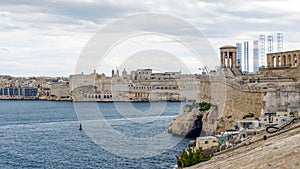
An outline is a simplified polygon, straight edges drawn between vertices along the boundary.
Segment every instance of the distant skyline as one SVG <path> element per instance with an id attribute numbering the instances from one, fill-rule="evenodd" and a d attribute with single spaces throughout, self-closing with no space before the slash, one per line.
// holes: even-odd
<path id="1" fill-rule="evenodd" d="M 228 0 L 213 0 L 207 1 L 185 0 L 176 2 L 171 0 L 161 1 L 143 1 L 135 0 L 131 1 L 93 0 L 18 0 L 14 1 L 8 0 L 1 0 L 0 5 L 0 75 L 25 76 L 67 76 L 74 73 L 75 65 L 78 58 L 85 45 L 94 34 L 100 29 L 106 25 L 120 18 L 139 13 L 148 12 L 157 12 L 175 16 L 185 20 L 192 24 L 202 32 L 208 39 L 211 43 L 217 55 L 219 55 L 219 47 L 225 45 L 234 45 L 239 42 L 258 40 L 259 35 L 263 34 L 267 35 L 274 35 L 279 32 L 284 34 L 283 51 L 300 49 L 300 34 L 299 30 L 300 22 L 300 17 L 299 2 L 295 0 L 279 1 L 281 0 L 267 0 L 263 1 L 259 0 L 248 1 Z M 102 70 L 109 75 L 112 68 L 116 66 L 112 61 L 106 64 Z M 189 66 L 192 73 L 199 72 L 196 65 L 191 61 Z"/>

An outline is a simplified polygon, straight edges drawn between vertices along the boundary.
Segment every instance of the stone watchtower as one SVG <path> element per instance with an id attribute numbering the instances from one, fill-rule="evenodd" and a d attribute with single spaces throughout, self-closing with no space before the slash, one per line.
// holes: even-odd
<path id="1" fill-rule="evenodd" d="M 229 45 L 225 45 L 227 46 L 220 47 L 220 54 L 221 64 L 221 68 L 236 68 L 236 62 L 237 58 L 236 55 L 237 51 L 237 47 Z"/>

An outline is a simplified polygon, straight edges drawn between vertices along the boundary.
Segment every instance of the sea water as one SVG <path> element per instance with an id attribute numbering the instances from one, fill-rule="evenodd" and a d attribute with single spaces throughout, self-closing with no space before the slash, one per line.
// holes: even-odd
<path id="1" fill-rule="evenodd" d="M 100 146 L 94 143 L 92 139 L 83 131 L 79 131 L 79 127 L 80 123 L 77 117 L 73 102 L 57 101 L 0 100 L 0 168 L 173 168 L 176 164 L 176 160 L 175 156 L 181 150 L 187 147 L 188 139 L 184 139 L 172 148 L 152 157 L 142 158 L 130 158 L 119 156 L 111 152 L 107 151 Z M 132 113 L 126 114 L 125 119 L 123 114 L 119 112 L 114 103 L 78 103 L 89 108 L 89 104 L 97 104 L 106 122 L 115 130 L 121 133 L 125 136 L 139 138 L 150 137 L 160 132 L 166 131 L 173 118 L 178 114 L 183 104 L 178 102 L 168 102 L 162 104 L 165 106 L 161 114 L 153 116 L 147 114 L 147 110 L 154 104 L 159 107 L 161 102 L 153 103 L 121 103 L 123 107 L 132 107 L 142 113 L 140 114 Z M 125 147 L 120 150 L 129 153 L 133 150 L 129 147 Z M 112 136 L 103 134 L 102 138 L 108 138 Z M 146 123 L 139 123 L 144 120 Z"/>

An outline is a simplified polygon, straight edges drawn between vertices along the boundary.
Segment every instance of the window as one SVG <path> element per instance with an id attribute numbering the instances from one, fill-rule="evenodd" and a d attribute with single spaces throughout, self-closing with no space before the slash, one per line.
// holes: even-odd
<path id="1" fill-rule="evenodd" d="M 205 143 L 206 144 L 208 144 L 210 142 L 206 140 Z"/>

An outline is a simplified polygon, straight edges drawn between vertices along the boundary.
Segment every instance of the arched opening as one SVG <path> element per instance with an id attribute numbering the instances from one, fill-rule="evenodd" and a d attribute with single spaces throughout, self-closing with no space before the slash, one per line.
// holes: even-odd
<path id="1" fill-rule="evenodd" d="M 276 63 L 276 67 L 281 67 L 281 56 L 277 56 Z"/>
<path id="2" fill-rule="evenodd" d="M 295 55 L 294 53 L 292 64 L 293 66 L 297 66 L 298 62 L 296 53 Z"/>
<path id="3" fill-rule="evenodd" d="M 226 69 L 228 66 L 228 60 L 227 62 L 228 58 L 228 53 L 226 52 L 224 52 L 224 61 L 225 61 L 224 65 Z"/>
<path id="4" fill-rule="evenodd" d="M 276 60 L 277 60 L 275 55 L 274 57 L 273 55 L 272 61 L 272 65 L 270 66 L 275 67 L 276 67 L 276 62 L 277 64 Z"/>
<path id="5" fill-rule="evenodd" d="M 287 66 L 292 66 L 293 62 L 292 64 L 292 59 L 291 55 L 288 55 L 287 62 Z"/>
<path id="6" fill-rule="evenodd" d="M 229 52 L 229 68 L 232 68 L 233 67 L 233 63 L 232 61 L 233 57 L 232 59 L 233 53 L 234 52 Z"/>
<path id="7" fill-rule="evenodd" d="M 286 61 L 286 57 L 287 56 L 283 55 L 283 63 L 282 61 L 281 66 L 285 66 L 283 67 L 287 66 Z"/>

